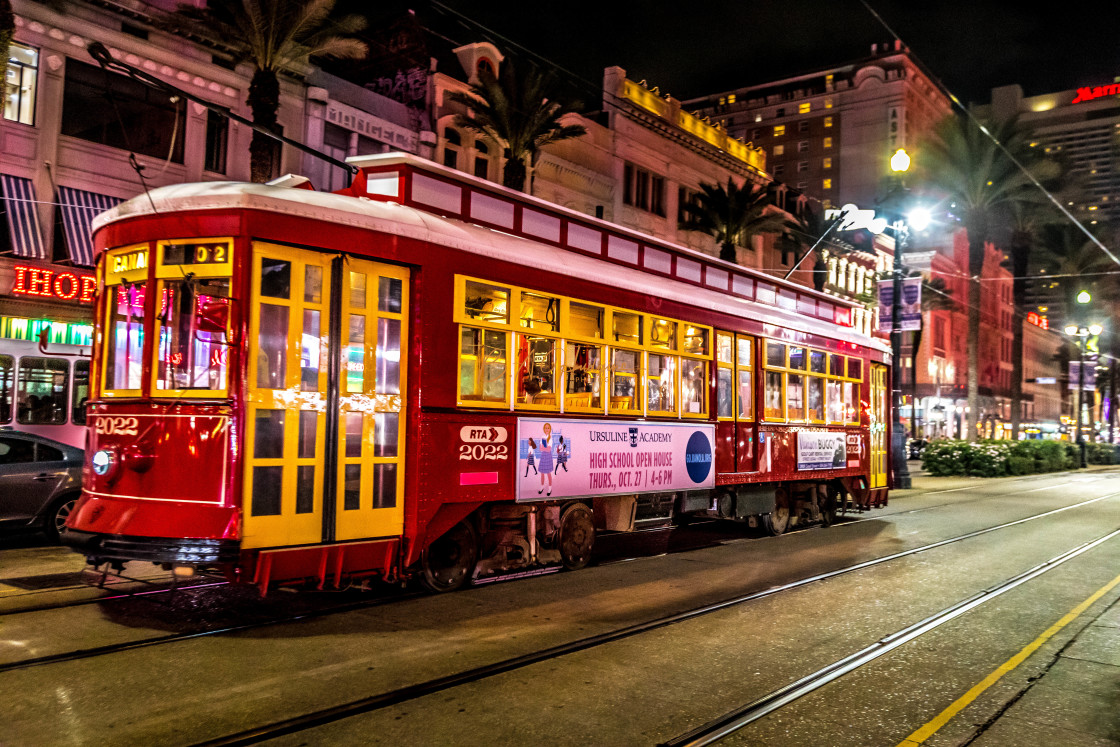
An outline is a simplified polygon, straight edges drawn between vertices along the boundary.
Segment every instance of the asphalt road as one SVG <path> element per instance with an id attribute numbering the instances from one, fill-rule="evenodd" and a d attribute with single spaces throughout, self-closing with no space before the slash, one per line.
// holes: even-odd
<path id="1" fill-rule="evenodd" d="M 65 582 L 82 562 L 59 549 L 18 542 L 0 544 L 0 689 L 6 697 L 0 744 L 190 745 L 286 722 L 289 733 L 261 732 L 277 744 L 570 745 L 651 745 L 669 742 L 981 593 L 1033 568 L 1039 573 L 725 736 L 723 743 L 761 745 L 897 745 L 935 718 L 1120 573 L 1120 535 L 1083 549 L 1120 528 L 1120 472 L 1100 471 L 991 481 L 967 480 L 921 494 L 895 494 L 889 507 L 839 524 L 768 538 L 732 525 L 709 525 L 604 544 L 598 566 L 435 596 L 356 594 L 282 594 L 261 603 L 229 587 L 73 605 L 102 593 L 84 587 L 27 589 L 6 582 L 50 574 Z M 1053 659 L 1053 654 L 1120 596 L 1117 585 L 932 732 L 924 744 L 962 744 L 991 731 L 991 723 Z M 792 587 L 621 636 L 616 631 L 784 585 Z M 538 652 L 595 636 L 607 639 L 552 658 Z M 456 685 L 439 679 L 498 663 L 507 666 Z M 257 626 L 274 615 L 303 615 L 298 620 Z M 658 554 L 617 562 L 635 548 Z M 882 561 L 835 575 L 830 573 L 874 560 Z M 193 636 L 217 625 L 226 633 Z M 335 603 L 352 607 L 324 614 Z"/>

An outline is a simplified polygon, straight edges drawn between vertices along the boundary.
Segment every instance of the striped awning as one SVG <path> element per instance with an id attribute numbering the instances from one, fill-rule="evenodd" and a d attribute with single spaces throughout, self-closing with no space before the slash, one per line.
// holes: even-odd
<path id="1" fill-rule="evenodd" d="M 95 216 L 123 202 L 121 198 L 112 197 L 68 187 L 62 186 L 59 189 L 59 201 L 66 244 L 70 259 L 75 265 L 86 266 L 93 266 L 94 262 L 91 232 L 91 225 Z"/>
<path id="2" fill-rule="evenodd" d="M 48 259 L 37 215 L 34 187 L 30 179 L 0 173 L 0 192 L 3 198 L 3 206 L 12 249 L 17 256 L 40 259 Z"/>

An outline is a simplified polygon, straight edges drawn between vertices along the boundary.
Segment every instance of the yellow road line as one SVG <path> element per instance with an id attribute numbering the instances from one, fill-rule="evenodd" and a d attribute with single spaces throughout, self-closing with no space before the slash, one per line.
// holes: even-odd
<path id="1" fill-rule="evenodd" d="M 911 734 L 900 743 L 897 747 L 913 747 L 923 744 L 958 713 L 970 704 L 981 694 L 1006 674 L 1017 667 L 1046 642 L 1083 613 L 1094 603 L 1120 583 L 1120 575 L 1111 581 L 1074 608 L 1032 642 L 986 677 L 943 711 L 935 718 Z"/>

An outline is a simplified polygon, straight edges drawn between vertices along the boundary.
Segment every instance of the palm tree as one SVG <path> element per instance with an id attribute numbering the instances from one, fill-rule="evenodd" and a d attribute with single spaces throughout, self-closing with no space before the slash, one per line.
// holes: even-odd
<path id="1" fill-rule="evenodd" d="M 967 439 L 976 440 L 979 415 L 979 352 L 981 305 L 981 284 L 986 246 L 992 239 L 1002 210 L 1015 203 L 1025 201 L 1033 190 L 1030 175 L 1018 167 L 1007 152 L 1019 155 L 1029 152 L 1025 135 L 1018 130 L 1014 119 L 1003 123 L 990 134 L 982 129 L 972 118 L 950 116 L 940 124 L 922 149 L 918 168 L 926 183 L 943 194 L 967 232 L 969 276 L 968 313 L 968 395 Z"/>
<path id="2" fill-rule="evenodd" d="M 368 45 L 349 36 L 365 27 L 365 19 L 355 14 L 333 19 L 335 0 L 236 0 L 228 3 L 215 3 L 200 13 L 189 8 L 180 11 L 183 17 L 206 24 L 210 31 L 230 40 L 237 40 L 243 45 L 242 60 L 253 63 L 254 69 L 247 100 L 255 124 L 276 132 L 280 99 L 279 73 L 312 57 L 359 58 L 368 54 Z M 251 179 L 255 182 L 265 182 L 273 177 L 274 140 L 255 130 L 250 143 Z"/>
<path id="3" fill-rule="evenodd" d="M 793 226 L 785 214 L 776 207 L 775 194 L 776 189 L 773 183 L 762 184 L 754 183 L 741 187 L 729 176 L 726 188 L 718 184 L 702 183 L 694 198 L 682 206 L 685 216 L 680 226 L 683 230 L 703 232 L 712 236 L 720 246 L 720 259 L 736 262 L 736 246 L 746 247 L 754 234 L 786 232 Z"/>
<path id="4" fill-rule="evenodd" d="M 508 58 L 502 65 L 498 77 L 489 69 L 480 70 L 477 82 L 464 92 L 451 92 L 449 99 L 466 107 L 469 113 L 456 115 L 456 125 L 490 138 L 504 148 L 506 160 L 503 170 L 503 186 L 524 192 L 527 173 L 526 157 L 534 165 L 543 146 L 586 134 L 586 129 L 581 124 L 566 124 L 561 121 L 566 115 L 575 113 L 581 108 L 579 103 L 569 100 L 560 93 L 552 77 L 531 66 L 522 74 Z"/>

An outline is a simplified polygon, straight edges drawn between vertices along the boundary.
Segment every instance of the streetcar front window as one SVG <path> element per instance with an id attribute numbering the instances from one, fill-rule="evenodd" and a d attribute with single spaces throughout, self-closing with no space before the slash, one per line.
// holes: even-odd
<path id="1" fill-rule="evenodd" d="M 111 390 L 140 390 L 142 385 L 144 332 L 145 282 L 125 284 L 107 289 L 110 300 L 106 330 L 107 343 L 105 361 L 105 388 Z"/>
<path id="2" fill-rule="evenodd" d="M 229 278 L 191 278 L 180 280 L 169 280 L 162 283 L 159 316 L 160 327 L 156 389 L 161 390 L 225 390 L 227 378 L 228 348 L 227 331 L 230 284 Z"/>

